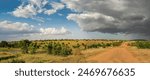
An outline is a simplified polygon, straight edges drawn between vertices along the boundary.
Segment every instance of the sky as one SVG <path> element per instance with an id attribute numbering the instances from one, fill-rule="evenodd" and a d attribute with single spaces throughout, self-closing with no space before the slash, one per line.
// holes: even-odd
<path id="1" fill-rule="evenodd" d="M 25 39 L 34 40 L 55 39 L 126 39 L 124 40 L 133 39 L 150 39 L 150 4 L 150 0 L 0 0 L 0 40 L 18 40 Z"/>

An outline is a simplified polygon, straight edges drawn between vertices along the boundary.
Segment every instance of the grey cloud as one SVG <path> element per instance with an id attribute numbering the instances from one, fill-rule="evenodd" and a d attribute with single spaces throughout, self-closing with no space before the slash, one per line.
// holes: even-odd
<path id="1" fill-rule="evenodd" d="M 150 38 L 149 33 L 150 35 L 150 30 L 149 32 L 150 26 L 150 4 L 150 0 L 62 0 L 62 2 L 66 4 L 67 8 L 68 8 L 76 12 L 77 13 L 69 14 L 67 18 L 67 19 L 75 21 L 79 25 L 82 30 L 90 32 L 96 32 L 109 33 L 113 33 L 134 34 L 141 36 L 145 36 Z"/>

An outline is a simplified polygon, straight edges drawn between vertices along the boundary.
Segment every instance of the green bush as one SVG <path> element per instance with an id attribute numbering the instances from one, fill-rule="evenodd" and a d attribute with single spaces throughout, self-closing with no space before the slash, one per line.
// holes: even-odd
<path id="1" fill-rule="evenodd" d="M 47 49 L 48 54 L 59 55 L 65 56 L 70 55 L 72 54 L 72 50 L 67 44 L 61 43 L 54 43 L 52 42 L 48 44 Z"/>
<path id="2" fill-rule="evenodd" d="M 122 41 L 117 41 L 119 42 L 113 42 L 112 45 L 113 47 L 118 46 L 120 46 L 122 43 Z"/>
<path id="3" fill-rule="evenodd" d="M 97 43 L 88 45 L 87 47 L 88 49 L 91 48 L 100 48 L 100 47 L 104 48 L 111 47 L 120 46 L 122 43 L 122 41 L 118 41 L 120 42 L 115 42 L 105 43 L 101 42 L 103 43 Z"/>
<path id="4" fill-rule="evenodd" d="M 81 46 L 78 42 L 77 45 L 73 46 L 73 48 L 80 48 L 80 46 Z"/>
<path id="5" fill-rule="evenodd" d="M 28 40 L 21 40 L 20 43 L 22 53 L 25 53 L 23 54 L 28 53 L 28 48 L 31 42 Z"/>
<path id="6" fill-rule="evenodd" d="M 133 45 L 137 47 L 137 48 L 144 49 L 150 49 L 150 41 L 136 41 Z"/>
<path id="7" fill-rule="evenodd" d="M 9 47 L 9 45 L 7 41 L 1 41 L 0 43 L 0 47 Z"/>
<path id="8" fill-rule="evenodd" d="M 32 54 L 36 53 L 36 51 L 38 48 L 37 44 L 31 43 L 29 46 L 29 50 L 30 54 Z"/>

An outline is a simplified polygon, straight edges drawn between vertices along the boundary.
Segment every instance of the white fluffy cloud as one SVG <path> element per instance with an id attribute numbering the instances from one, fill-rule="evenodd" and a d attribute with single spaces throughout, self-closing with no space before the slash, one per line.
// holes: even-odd
<path id="1" fill-rule="evenodd" d="M 39 13 L 43 12 L 44 9 L 43 8 L 48 2 L 48 0 L 29 0 L 27 4 L 23 3 L 17 8 L 16 9 L 16 10 L 12 12 L 13 15 L 17 17 L 30 18 L 31 18 Z"/>
<path id="2" fill-rule="evenodd" d="M 70 34 L 71 32 L 65 28 L 63 26 L 61 29 L 51 28 L 40 28 L 40 31 L 42 35 L 61 35 Z"/>
<path id="3" fill-rule="evenodd" d="M 30 2 L 30 4 L 34 5 L 40 8 L 44 7 L 48 2 L 48 0 L 29 0 Z"/>
<path id="4" fill-rule="evenodd" d="M 36 15 L 37 15 L 37 9 L 33 6 L 35 5 L 28 4 L 30 5 L 22 6 L 24 5 L 19 6 L 16 10 L 12 12 L 13 15 L 17 17 L 21 17 L 26 18 L 32 17 Z"/>
<path id="5" fill-rule="evenodd" d="M 3 35 L 17 35 L 30 34 L 34 34 L 49 35 L 64 35 L 72 33 L 71 32 L 65 28 L 63 27 L 60 29 L 50 27 L 52 28 L 35 28 L 34 25 L 31 25 L 27 23 L 17 22 L 13 22 L 5 20 L 6 21 L 0 21 L 0 34 Z"/>
<path id="6" fill-rule="evenodd" d="M 51 3 L 47 0 L 28 0 L 27 3 L 22 3 L 19 7 L 15 9 L 16 10 L 12 12 L 12 16 L 13 15 L 17 17 L 28 18 L 32 18 L 37 15 L 37 14 L 42 13 L 49 15 L 56 13 L 57 11 L 63 9 L 64 8 L 64 4 L 56 2 L 51 2 Z M 46 9 L 45 6 L 50 6 L 53 8 L 51 9 Z"/>
<path id="7" fill-rule="evenodd" d="M 44 13 L 48 15 L 49 15 L 53 14 L 57 12 L 55 9 L 49 9 L 51 10 L 46 10 Z"/>
<path id="8" fill-rule="evenodd" d="M 16 34 L 26 34 L 37 33 L 38 31 L 37 32 L 34 28 L 33 30 L 34 26 L 32 25 L 30 25 L 26 23 L 17 22 L 5 21 L 7 20 L 3 21 L 0 21 L 0 33 L 3 34 L 7 34 L 11 35 Z"/>
<path id="9" fill-rule="evenodd" d="M 50 15 L 55 13 L 59 10 L 63 9 L 65 6 L 64 4 L 56 2 L 53 2 L 49 4 L 51 5 L 53 9 L 46 10 L 44 13 Z"/>
<path id="10" fill-rule="evenodd" d="M 67 19 L 75 21 L 79 25 L 82 30 L 87 31 L 94 32 L 111 33 L 118 33 L 133 34 L 137 34 L 147 36 L 149 36 L 150 32 L 149 33 L 150 19 L 150 13 L 149 8 L 150 10 L 150 4 L 149 6 L 150 1 L 148 0 L 62 0 L 63 3 L 66 4 L 66 7 L 76 12 L 77 13 L 69 14 L 67 18 Z"/>

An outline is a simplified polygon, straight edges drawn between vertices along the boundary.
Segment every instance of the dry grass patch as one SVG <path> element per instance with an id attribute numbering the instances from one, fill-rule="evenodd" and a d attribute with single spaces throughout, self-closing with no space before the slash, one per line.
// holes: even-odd
<path id="1" fill-rule="evenodd" d="M 0 52 L 0 63 L 2 60 L 6 60 L 11 58 L 15 58 L 16 56 L 13 54 L 4 52 Z"/>

